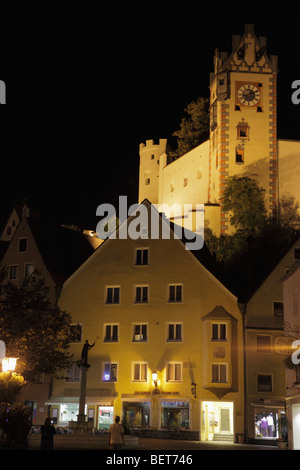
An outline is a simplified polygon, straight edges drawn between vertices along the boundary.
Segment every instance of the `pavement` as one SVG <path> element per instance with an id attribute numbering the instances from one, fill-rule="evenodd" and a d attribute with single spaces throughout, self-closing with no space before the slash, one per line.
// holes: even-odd
<path id="1" fill-rule="evenodd" d="M 172 450 L 176 451 L 179 450 L 189 450 L 193 451 L 202 450 L 261 450 L 278 450 L 276 446 L 265 445 L 247 444 L 241 444 L 224 442 L 202 441 L 173 440 L 168 439 L 143 438 L 139 438 L 138 450 L 155 450 L 159 451 Z"/>

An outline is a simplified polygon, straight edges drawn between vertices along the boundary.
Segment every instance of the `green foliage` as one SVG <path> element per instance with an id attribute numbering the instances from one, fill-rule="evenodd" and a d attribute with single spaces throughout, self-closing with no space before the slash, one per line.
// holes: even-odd
<path id="1" fill-rule="evenodd" d="M 234 176 L 228 178 L 225 184 L 225 188 L 221 202 L 225 212 L 232 211 L 231 223 L 234 227 L 242 232 L 246 236 L 254 236 L 261 231 L 265 224 L 266 220 L 266 211 L 264 201 L 264 189 L 260 187 L 254 179 L 247 177 Z"/>
<path id="2" fill-rule="evenodd" d="M 0 372 L 0 403 L 4 402 L 7 403 L 14 403 L 18 395 L 23 387 L 25 383 L 24 377 L 22 375 L 12 372 L 9 371 L 5 372 Z"/>
<path id="3" fill-rule="evenodd" d="M 0 301 L 0 337 L 6 344 L 8 356 L 19 357 L 17 367 L 22 373 L 26 380 L 35 381 L 38 374 L 43 373 L 56 376 L 57 371 L 69 367 L 71 362 L 71 357 L 68 351 L 69 344 L 72 338 L 71 316 L 52 303 L 48 297 L 49 291 L 44 281 L 36 271 L 31 276 L 24 278 L 21 284 L 17 285 L 6 281 L 2 287 L 2 295 Z"/>
<path id="4" fill-rule="evenodd" d="M 177 143 L 178 147 L 175 153 L 177 157 L 178 157 L 196 147 L 209 138 L 209 99 L 200 97 L 196 100 L 191 102 L 185 109 L 187 116 L 181 120 L 180 129 L 171 134 L 177 138 Z"/>
<path id="5" fill-rule="evenodd" d="M 13 405 L 13 406 L 1 403 L 0 406 L 0 427 L 8 440 L 11 441 L 15 441 L 16 444 L 20 444 L 27 445 L 27 438 L 30 428 L 29 420 L 31 412 L 25 407 L 21 405 Z"/>

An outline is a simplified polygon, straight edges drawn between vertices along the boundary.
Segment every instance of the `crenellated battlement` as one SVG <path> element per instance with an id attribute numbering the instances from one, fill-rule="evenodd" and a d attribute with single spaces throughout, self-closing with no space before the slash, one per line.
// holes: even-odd
<path id="1" fill-rule="evenodd" d="M 164 151 L 166 150 L 167 143 L 167 139 L 159 139 L 159 143 L 155 143 L 153 139 L 149 139 L 151 140 L 146 140 L 146 143 L 140 143 L 139 148 L 140 153 L 145 150 L 147 151 L 154 148 L 157 150 L 160 146 L 163 152 Z"/>

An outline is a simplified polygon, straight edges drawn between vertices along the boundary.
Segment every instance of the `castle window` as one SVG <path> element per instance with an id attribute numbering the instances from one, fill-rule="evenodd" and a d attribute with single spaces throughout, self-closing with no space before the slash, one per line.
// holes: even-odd
<path id="1" fill-rule="evenodd" d="M 145 181 L 145 185 L 150 185 L 150 178 L 146 178 Z"/>
<path id="2" fill-rule="evenodd" d="M 151 160 L 153 160 L 155 157 L 153 153 L 151 156 Z"/>
<path id="3" fill-rule="evenodd" d="M 249 139 L 249 134 L 250 128 L 247 122 L 246 123 L 243 117 L 241 121 L 241 122 L 238 123 L 237 128 L 237 138 L 240 139 L 244 140 L 245 139 Z"/>
<path id="4" fill-rule="evenodd" d="M 188 184 L 188 178 L 185 177 L 183 181 L 183 185 L 185 188 Z"/>
<path id="5" fill-rule="evenodd" d="M 236 153 L 235 160 L 236 164 L 243 164 L 244 162 L 244 149 L 240 148 L 236 148 Z"/>
<path id="6" fill-rule="evenodd" d="M 172 183 L 170 186 L 170 192 L 174 192 L 174 186 Z"/>

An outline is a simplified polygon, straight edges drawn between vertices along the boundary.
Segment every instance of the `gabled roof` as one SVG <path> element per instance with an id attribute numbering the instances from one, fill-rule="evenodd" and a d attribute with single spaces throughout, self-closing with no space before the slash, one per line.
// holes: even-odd
<path id="1" fill-rule="evenodd" d="M 236 320 L 230 313 L 225 310 L 223 306 L 216 306 L 213 310 L 203 317 L 202 320 L 214 319 L 219 318 L 217 319 L 224 318 L 228 318 Z"/>
<path id="2" fill-rule="evenodd" d="M 213 273 L 213 260 L 205 243 L 201 244 L 201 236 L 187 230 L 181 230 L 183 228 L 171 222 L 167 222 L 170 226 L 170 234 L 172 239 L 176 239 L 183 249 L 186 248 L 187 256 L 192 257 L 192 259 L 206 271 L 207 275 L 211 277 L 220 287 L 235 299 L 237 297 L 225 287 Z M 111 237 L 106 239 L 82 265 L 66 281 L 63 286 L 65 286 L 71 282 L 74 277 L 78 274 L 96 257 L 104 250 L 106 249 L 107 245 L 110 241 L 114 241 L 114 239 L 118 239 L 118 234 L 122 229 L 124 232 L 124 224 L 130 224 L 130 220 L 134 217 L 130 216 L 123 222 L 120 225 Z M 149 210 L 151 206 L 159 217 L 161 224 L 167 223 L 163 216 L 155 208 L 147 198 L 137 206 L 139 207 L 145 205 Z M 187 249 L 187 244 L 192 242 L 193 237 L 200 237 L 200 244 L 201 248 L 197 250 L 191 250 Z M 177 233 L 183 234 L 181 238 L 178 238 Z M 162 236 L 158 238 L 162 241 Z M 136 212 L 140 211 L 137 207 Z"/>

